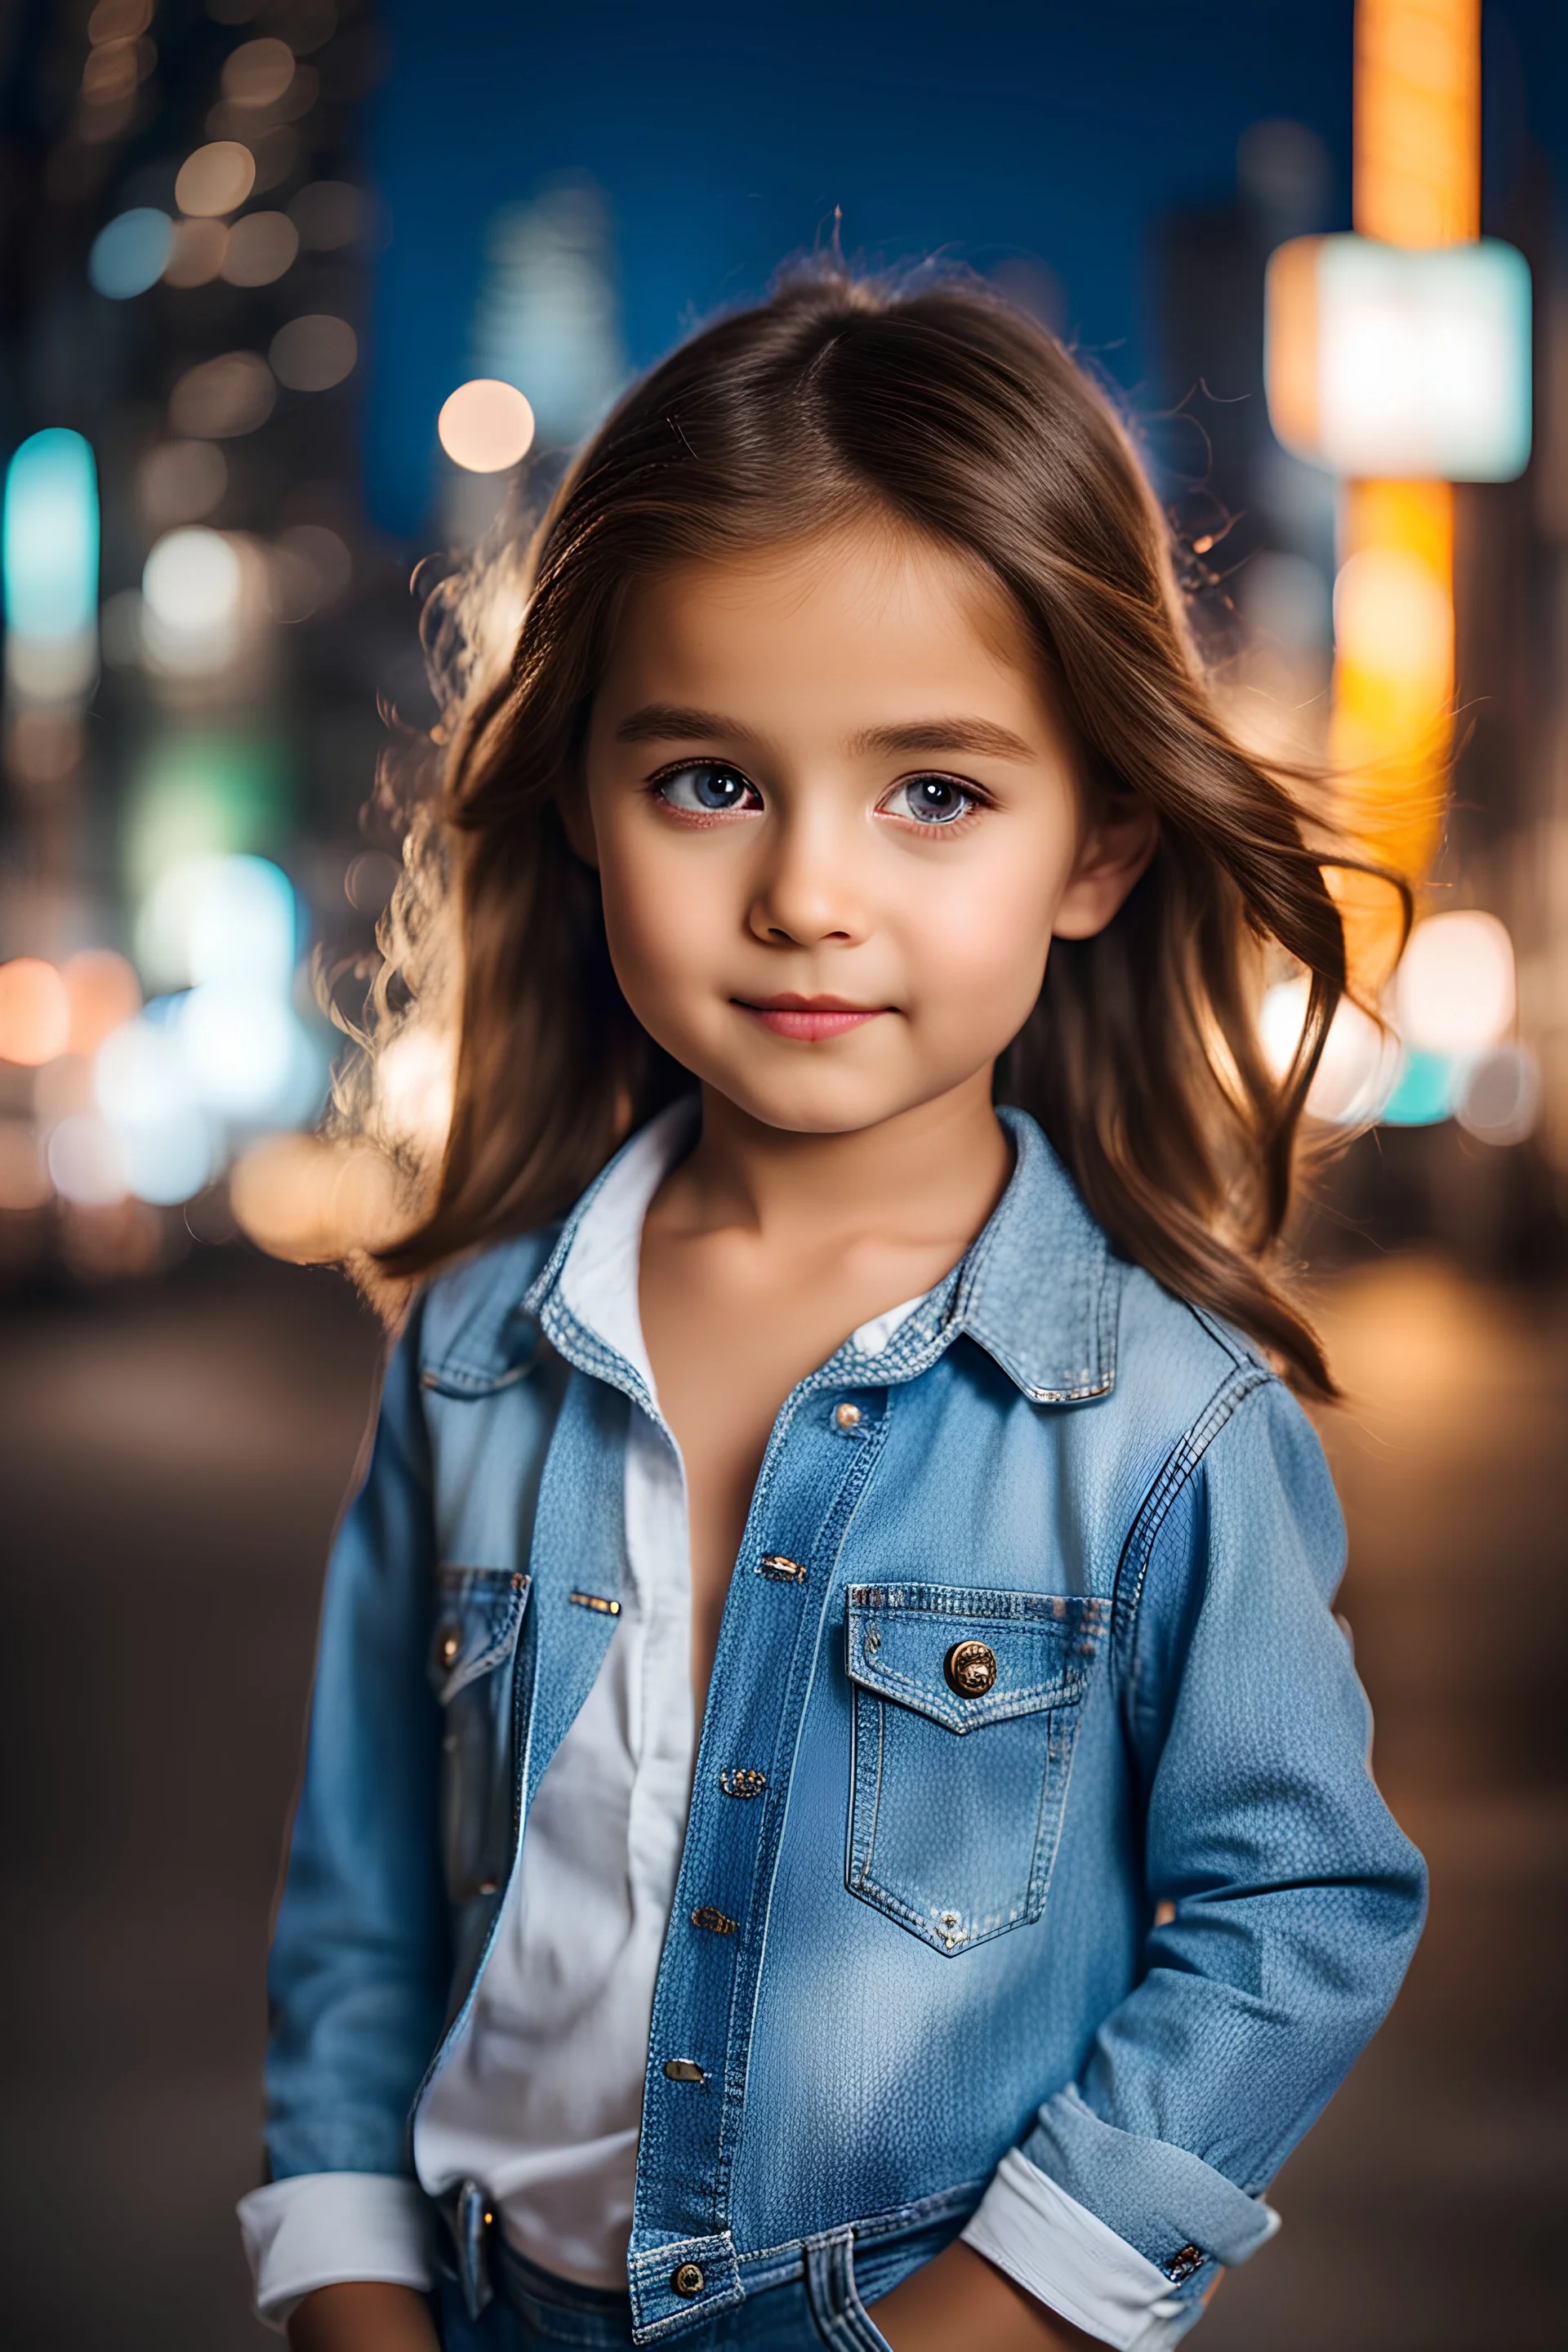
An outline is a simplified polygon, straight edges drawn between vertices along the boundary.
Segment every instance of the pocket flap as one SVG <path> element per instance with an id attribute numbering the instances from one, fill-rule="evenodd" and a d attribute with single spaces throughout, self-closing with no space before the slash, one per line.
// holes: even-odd
<path id="1" fill-rule="evenodd" d="M 437 1571 L 437 1606 L 429 1664 L 430 1677 L 443 1706 L 471 1681 L 500 1664 L 514 1651 L 531 1580 L 526 1574 L 510 1570 L 443 1564 Z"/>
<path id="2" fill-rule="evenodd" d="M 852 1586 L 847 1589 L 847 1670 L 852 1681 L 959 1734 L 1024 1714 L 1079 1702 L 1110 1612 L 1106 1601 L 1090 1598 L 908 1583 L 885 1586 Z"/>

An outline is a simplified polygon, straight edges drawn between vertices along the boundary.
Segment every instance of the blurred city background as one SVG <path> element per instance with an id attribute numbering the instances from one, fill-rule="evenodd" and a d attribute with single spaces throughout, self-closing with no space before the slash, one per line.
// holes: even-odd
<path id="1" fill-rule="evenodd" d="M 1377 1714 L 1379 1780 L 1434 1864 L 1434 1923 L 1397 2012 L 1278 2188 L 1284 2234 L 1220 2294 L 1204 2335 L 1215 2352 L 1524 2352 L 1562 2340 L 1550 2225 L 1566 2140 L 1557 1956 L 1568 1867 L 1562 1700 L 1568 1378 L 1568 19 L 1558 0 L 1209 0 L 886 5 L 445 9 L 409 0 L 13 0 L 0 16 L 0 444 L 5 641 L 0 868 L 0 1516 L 8 2081 L 0 2116 L 7 2342 L 234 2352 L 258 2345 L 230 2210 L 256 2176 L 266 1920 L 301 1725 L 321 1563 L 368 1406 L 380 1332 L 329 1261 L 386 1207 L 374 1153 L 428 1148 L 446 1118 L 447 1041 L 416 1024 L 380 1062 L 366 1147 L 321 1138 L 332 1067 L 361 1023 L 401 852 L 396 796 L 375 787 L 389 746 L 403 775 L 438 721 L 421 667 L 418 597 L 498 522 L 520 478 L 537 499 L 628 377 L 715 307 L 763 291 L 781 259 L 837 236 L 853 259 L 962 261 L 1047 320 L 1119 393 L 1171 511 L 1200 633 L 1235 723 L 1266 751 L 1335 764 L 1362 837 L 1421 874 L 1416 928 L 1401 959 L 1385 899 L 1345 890 L 1365 1012 L 1344 1009 L 1314 1092 L 1314 1118 L 1352 1135 L 1301 1244 L 1350 1404 L 1323 1423 L 1352 1523 L 1346 1606 Z M 1275 970 L 1260 1011 L 1269 1051 L 1289 1058 L 1304 992 Z"/>

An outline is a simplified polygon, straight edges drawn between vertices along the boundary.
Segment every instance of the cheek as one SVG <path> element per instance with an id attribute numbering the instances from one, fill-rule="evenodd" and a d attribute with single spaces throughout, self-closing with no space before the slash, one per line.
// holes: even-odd
<path id="1" fill-rule="evenodd" d="M 940 1017 L 944 1007 L 972 1024 L 979 1013 L 986 1024 L 1006 1025 L 1009 1037 L 1031 1007 L 1043 977 L 1060 881 L 1053 861 L 1022 856 L 990 858 L 962 873 L 934 877 L 942 886 L 920 894 L 923 902 L 910 933 L 907 952 L 919 995 L 930 1012 Z"/>
<path id="2" fill-rule="evenodd" d="M 639 828 L 634 840 L 616 830 L 601 836 L 600 878 L 607 935 L 615 965 L 628 997 L 679 989 L 702 963 L 706 942 L 716 918 L 714 877 L 701 871 L 703 861 L 668 853 L 689 845 L 666 842 L 655 832 Z"/>

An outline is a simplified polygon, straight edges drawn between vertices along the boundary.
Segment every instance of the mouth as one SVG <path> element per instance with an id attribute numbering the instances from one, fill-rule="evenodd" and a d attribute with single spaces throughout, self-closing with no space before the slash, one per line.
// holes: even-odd
<path id="1" fill-rule="evenodd" d="M 858 1006 L 830 995 L 807 997 L 791 992 L 758 1000 L 732 999 L 736 1005 L 773 1034 L 803 1042 L 815 1042 L 840 1036 L 881 1016 L 889 1008 Z"/>

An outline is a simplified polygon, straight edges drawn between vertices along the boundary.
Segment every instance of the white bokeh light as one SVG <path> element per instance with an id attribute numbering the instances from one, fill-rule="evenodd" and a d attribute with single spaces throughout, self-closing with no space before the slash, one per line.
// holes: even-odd
<path id="1" fill-rule="evenodd" d="M 1496 917 L 1481 910 L 1455 910 L 1430 917 L 1415 928 L 1405 948 L 1394 982 L 1394 1003 L 1397 1025 L 1407 1043 L 1421 1050 L 1452 1055 L 1476 1054 L 1500 1042 L 1513 1024 L 1516 1002 L 1514 955 L 1509 932 Z"/>
<path id="2" fill-rule="evenodd" d="M 197 676 L 225 667 L 236 651 L 243 580 L 238 552 L 222 533 L 194 524 L 169 531 L 157 541 L 148 557 L 142 575 L 142 636 L 146 652 L 154 667 L 176 674 Z"/>

